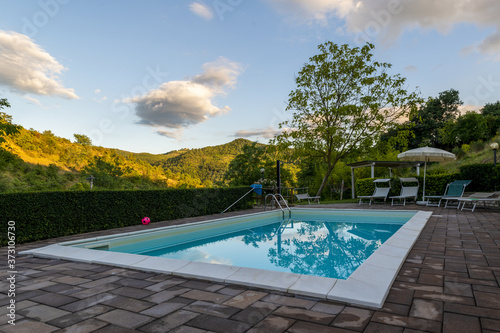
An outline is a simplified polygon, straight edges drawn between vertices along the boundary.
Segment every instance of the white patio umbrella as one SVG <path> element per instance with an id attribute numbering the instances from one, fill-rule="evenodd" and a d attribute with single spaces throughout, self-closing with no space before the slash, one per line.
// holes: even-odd
<path id="1" fill-rule="evenodd" d="M 426 168 L 427 162 L 440 162 L 444 161 L 455 160 L 456 158 L 455 154 L 446 151 L 441 149 L 429 147 L 423 147 L 414 149 L 398 154 L 398 159 L 405 161 L 425 161 L 424 168 L 423 196 L 423 200 L 425 200 L 425 190 L 426 172 Z"/>

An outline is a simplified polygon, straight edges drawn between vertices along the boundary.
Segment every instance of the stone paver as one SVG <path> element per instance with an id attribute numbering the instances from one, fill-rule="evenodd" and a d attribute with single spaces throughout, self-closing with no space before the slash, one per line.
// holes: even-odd
<path id="1" fill-rule="evenodd" d="M 197 317 L 201 315 L 200 314 L 184 310 L 179 310 L 162 318 L 152 322 L 142 327 L 140 331 L 153 333 L 158 332 L 168 332 L 176 328 Z"/>
<path id="2" fill-rule="evenodd" d="M 241 293 L 226 301 L 222 304 L 238 308 L 243 309 L 249 306 L 267 295 L 267 293 L 260 292 L 254 291 L 246 291 L 242 293 Z"/>
<path id="3" fill-rule="evenodd" d="M 96 317 L 97 319 L 122 327 L 133 329 L 137 327 L 141 326 L 148 322 L 152 321 L 151 317 L 120 309 L 117 309 L 110 311 Z"/>
<path id="4" fill-rule="evenodd" d="M 20 310 L 18 313 L 26 317 L 37 320 L 42 322 L 46 322 L 54 319 L 69 314 L 69 312 L 52 307 L 40 304 L 34 306 Z"/>
<path id="5" fill-rule="evenodd" d="M 193 333 L 212 332 L 284 332 L 297 333 L 308 332 L 329 333 L 366 332 L 500 332 L 500 211 L 480 208 L 473 213 L 438 207 L 426 207 L 411 205 L 400 207 L 374 205 L 363 209 L 391 209 L 430 210 L 434 213 L 419 237 L 400 270 L 382 308 L 375 309 L 343 303 L 302 297 L 217 282 L 205 281 L 96 264 L 22 256 L 17 257 L 16 326 L 7 323 L 7 283 L 3 280 L 6 273 L 0 270 L 0 332 L 96 332 L 100 333 L 155 332 Z M 27 244 L 18 244 L 17 251 L 41 247 L 52 243 L 138 230 L 139 226 L 98 232 Z M 156 223 L 152 227 L 206 220 L 207 216 Z M 330 207 L 356 209 L 356 204 L 343 204 Z M 238 215 L 242 212 L 231 212 L 227 214 Z"/>
<path id="6" fill-rule="evenodd" d="M 225 332 L 240 333 L 245 332 L 251 327 L 248 323 L 240 322 L 235 320 L 216 317 L 206 315 L 202 315 L 192 320 L 187 323 L 188 326 L 194 326 L 194 327 L 211 331 L 216 332 L 227 333 Z"/>
<path id="7" fill-rule="evenodd" d="M 180 298 L 175 298 L 165 302 L 161 303 L 147 309 L 141 312 L 142 314 L 154 317 L 159 318 L 178 310 L 195 301 L 192 300 Z"/>
<path id="8" fill-rule="evenodd" d="M 371 316 L 373 315 L 373 311 L 351 307 L 346 307 L 336 318 L 332 325 L 334 326 L 353 330 L 362 331 L 366 326 L 370 320 Z"/>

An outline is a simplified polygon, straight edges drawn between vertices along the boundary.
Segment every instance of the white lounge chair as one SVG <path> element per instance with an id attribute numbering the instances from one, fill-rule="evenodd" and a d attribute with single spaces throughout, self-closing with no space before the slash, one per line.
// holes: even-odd
<path id="1" fill-rule="evenodd" d="M 374 193 L 370 196 L 358 196 L 359 200 L 359 205 L 363 204 L 363 199 L 365 199 L 369 200 L 368 204 L 371 205 L 372 201 L 376 199 L 383 199 L 384 203 L 385 203 L 391 188 L 390 185 L 390 179 L 377 179 L 373 181 L 375 184 L 375 188 Z M 381 184 L 384 184 L 384 183 L 388 185 L 388 187 L 380 187 L 377 185 Z"/>
<path id="2" fill-rule="evenodd" d="M 487 204 L 491 205 L 500 204 L 500 192 L 476 192 L 467 197 L 462 197 L 458 199 L 459 203 L 459 208 L 462 202 L 462 206 L 461 210 L 469 210 L 474 211 L 478 203 L 483 203 L 485 208 Z M 465 203 L 469 203 L 473 206 L 470 208 L 465 208 Z"/>
<path id="3" fill-rule="evenodd" d="M 408 199 L 413 199 L 416 203 L 418 193 L 419 185 L 418 179 L 414 177 L 410 178 L 400 178 L 401 186 L 401 191 L 399 196 L 393 196 L 389 197 L 391 200 L 391 206 L 396 205 L 401 205 L 405 206 L 407 198 Z M 415 183 L 418 185 L 414 186 L 405 186 L 405 182 L 407 184 Z M 395 199 L 399 201 L 402 201 L 402 203 L 396 204 L 394 202 Z"/>
<path id="4" fill-rule="evenodd" d="M 316 200 L 318 204 L 320 203 L 319 200 L 321 197 L 319 196 L 310 197 L 308 193 L 304 193 L 302 194 L 295 194 L 295 195 L 299 202 L 302 200 L 308 200 L 308 201 L 310 205 L 312 199 L 314 201 Z"/>

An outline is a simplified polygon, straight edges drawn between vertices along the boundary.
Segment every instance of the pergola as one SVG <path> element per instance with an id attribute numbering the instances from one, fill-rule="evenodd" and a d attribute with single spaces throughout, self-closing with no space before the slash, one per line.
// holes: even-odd
<path id="1" fill-rule="evenodd" d="M 417 177 L 420 173 L 420 165 L 425 163 L 422 161 L 362 161 L 354 163 L 347 164 L 347 166 L 351 167 L 351 176 L 352 198 L 355 199 L 355 186 L 354 169 L 362 167 L 371 167 L 371 178 L 374 178 L 375 171 L 375 167 L 384 167 L 389 168 L 389 176 L 392 177 L 392 169 L 405 168 L 411 168 L 415 167 L 416 169 Z"/>

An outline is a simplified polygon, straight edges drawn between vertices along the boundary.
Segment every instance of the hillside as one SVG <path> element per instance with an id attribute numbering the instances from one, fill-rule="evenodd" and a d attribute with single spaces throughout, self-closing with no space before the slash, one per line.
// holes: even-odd
<path id="1" fill-rule="evenodd" d="M 21 127 L 19 133 L 6 137 L 6 142 L 1 146 L 5 149 L 0 167 L 0 190 L 7 191 L 70 189 L 81 189 L 89 187 L 87 179 L 90 175 L 96 177 L 94 185 L 106 188 L 126 188 L 189 187 L 211 186 L 215 184 L 224 184 L 223 176 L 230 161 L 241 152 L 241 148 L 251 141 L 238 139 L 226 144 L 198 149 L 184 149 L 163 154 L 133 153 L 121 150 L 101 147 L 72 142 L 67 139 L 58 137 L 49 131 L 41 133 L 31 129 L 29 130 Z"/>
<path id="2" fill-rule="evenodd" d="M 135 154 L 131 154 L 137 159 L 148 163 L 154 166 L 161 166 L 164 170 L 168 170 L 175 174 L 185 174 L 199 179 L 203 185 L 220 184 L 224 182 L 223 176 L 226 171 L 229 164 L 235 156 L 241 153 L 244 145 L 252 143 L 245 139 L 236 139 L 231 142 L 222 145 L 212 146 L 196 149 L 184 149 L 170 152 L 163 154 L 149 154 L 145 153 Z M 130 153 L 119 151 L 119 154 L 130 154 Z"/>

